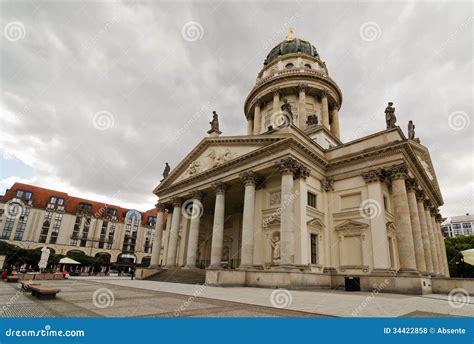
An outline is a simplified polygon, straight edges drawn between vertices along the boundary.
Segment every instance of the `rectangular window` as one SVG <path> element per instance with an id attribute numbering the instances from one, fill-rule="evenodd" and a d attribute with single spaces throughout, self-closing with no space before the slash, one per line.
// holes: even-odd
<path id="1" fill-rule="evenodd" d="M 64 199 L 62 198 L 58 198 L 57 201 L 58 206 L 59 205 L 63 205 L 64 203 Z"/>
<path id="2" fill-rule="evenodd" d="M 19 189 L 16 193 L 16 196 L 20 198 L 22 198 L 24 194 L 24 191 L 20 190 Z"/>
<path id="3" fill-rule="evenodd" d="M 462 226 L 464 228 L 471 228 L 471 223 L 463 223 Z"/>
<path id="4" fill-rule="evenodd" d="M 32 193 L 30 192 L 25 192 L 25 198 L 26 200 L 30 200 L 32 196 Z"/>
<path id="5" fill-rule="evenodd" d="M 312 207 L 313 208 L 317 208 L 317 196 L 314 194 L 310 192 L 308 192 L 307 195 L 307 202 L 308 206 Z"/>
<path id="6" fill-rule="evenodd" d="M 55 197 L 51 197 L 50 199 L 50 203 L 53 204 L 55 204 L 57 202 L 57 198 Z"/>
<path id="7" fill-rule="evenodd" d="M 310 238 L 311 252 L 311 264 L 316 264 L 318 263 L 317 254 L 317 235 L 315 234 L 311 234 Z"/>

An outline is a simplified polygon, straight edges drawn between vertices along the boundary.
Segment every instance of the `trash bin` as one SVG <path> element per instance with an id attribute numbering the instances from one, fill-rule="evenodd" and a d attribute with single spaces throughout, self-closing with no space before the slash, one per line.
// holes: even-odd
<path id="1" fill-rule="evenodd" d="M 349 276 L 345 277 L 345 291 L 359 291 L 361 290 L 360 285 L 360 278 L 358 277 Z"/>

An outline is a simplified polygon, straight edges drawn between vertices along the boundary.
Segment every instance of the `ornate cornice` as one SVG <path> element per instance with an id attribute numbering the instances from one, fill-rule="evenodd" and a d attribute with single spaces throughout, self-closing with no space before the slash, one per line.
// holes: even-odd
<path id="1" fill-rule="evenodd" d="M 278 74 L 266 77 L 267 78 L 260 79 L 249 93 L 244 104 L 244 112 L 252 108 L 255 104 L 255 96 L 260 97 L 272 93 L 273 90 L 272 85 L 280 85 L 282 81 L 285 81 L 289 79 L 297 81 L 295 87 L 303 80 L 309 82 L 316 82 L 315 86 L 308 84 L 309 88 L 319 89 L 321 87 L 328 87 L 333 90 L 336 97 L 335 101 L 341 104 L 343 98 L 341 90 L 334 80 L 330 77 L 321 72 L 314 70 L 301 70 L 296 68 L 291 70 L 279 71 Z"/>
<path id="2" fill-rule="evenodd" d="M 441 214 L 438 213 L 435 217 L 435 219 L 437 223 L 441 223 L 443 222 L 443 218 Z"/>
<path id="3" fill-rule="evenodd" d="M 431 216 L 435 217 L 435 216 L 439 214 L 438 208 L 434 207 L 431 207 L 429 208 Z"/>

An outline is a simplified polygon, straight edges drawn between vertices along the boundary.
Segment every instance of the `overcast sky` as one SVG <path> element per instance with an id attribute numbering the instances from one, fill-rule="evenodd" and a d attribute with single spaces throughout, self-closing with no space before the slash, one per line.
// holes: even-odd
<path id="1" fill-rule="evenodd" d="M 289 26 L 294 27 L 295 36 L 312 41 L 343 93 L 344 99 L 340 113 L 342 141 L 347 141 L 385 129 L 384 109 L 388 101 L 394 101 L 399 124 L 405 132 L 408 119 L 414 120 L 417 135 L 430 150 L 445 202 L 441 214 L 450 216 L 473 212 L 473 157 L 472 88 L 473 48 L 471 3 L 331 3 L 255 1 L 242 3 L 144 2 L 115 3 L 109 2 L 34 2 L 13 1 L 1 3 L 1 84 L 0 195 L 17 180 L 63 191 L 70 194 L 142 210 L 152 208 L 157 199 L 151 192 L 160 181 L 165 160 L 173 167 L 204 137 L 214 110 L 219 113 L 223 135 L 244 135 L 246 126 L 243 103 L 269 50 L 284 39 Z"/>

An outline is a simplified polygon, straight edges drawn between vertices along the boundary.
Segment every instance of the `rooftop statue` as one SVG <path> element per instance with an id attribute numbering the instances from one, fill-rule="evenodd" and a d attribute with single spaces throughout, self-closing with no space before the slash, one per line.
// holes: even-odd
<path id="1" fill-rule="evenodd" d="M 396 120 L 395 111 L 395 107 L 393 107 L 393 102 L 389 102 L 388 105 L 385 110 L 385 117 L 386 121 L 387 129 L 391 129 L 396 127 Z"/>
<path id="2" fill-rule="evenodd" d="M 163 179 L 167 178 L 170 172 L 170 167 L 167 161 L 165 164 L 165 168 L 163 172 Z"/>
<path id="3" fill-rule="evenodd" d="M 414 140 L 415 138 L 415 126 L 412 121 L 413 120 L 409 120 L 408 125 L 408 137 L 409 139 Z"/>

